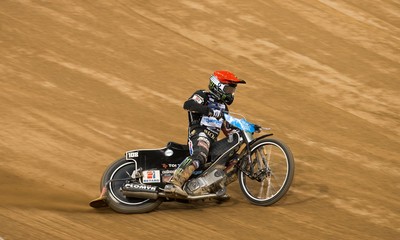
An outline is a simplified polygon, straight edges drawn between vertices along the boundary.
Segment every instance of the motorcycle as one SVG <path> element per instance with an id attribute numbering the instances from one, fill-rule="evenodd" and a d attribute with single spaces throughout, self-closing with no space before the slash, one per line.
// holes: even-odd
<path id="1" fill-rule="evenodd" d="M 158 149 L 143 149 L 127 151 L 124 157 L 110 164 L 103 174 L 100 183 L 100 196 L 89 203 L 92 208 L 109 207 L 118 213 L 142 213 L 149 212 L 155 209 L 164 201 L 187 201 L 203 199 L 215 199 L 220 202 L 230 199 L 226 192 L 227 186 L 238 179 L 242 193 L 251 203 L 261 206 L 269 206 L 280 200 L 288 192 L 294 176 L 294 159 L 289 147 L 280 140 L 271 137 L 272 133 L 265 134 L 255 138 L 254 134 L 268 129 L 248 122 L 244 117 L 240 119 L 225 113 L 224 118 L 230 125 L 233 130 L 228 136 L 211 145 L 207 163 L 201 169 L 197 169 L 183 186 L 183 190 L 187 192 L 188 196 L 177 195 L 167 189 L 171 186 L 169 182 L 174 172 L 183 160 L 190 155 L 188 146 L 174 142 L 169 142 L 165 147 Z"/>

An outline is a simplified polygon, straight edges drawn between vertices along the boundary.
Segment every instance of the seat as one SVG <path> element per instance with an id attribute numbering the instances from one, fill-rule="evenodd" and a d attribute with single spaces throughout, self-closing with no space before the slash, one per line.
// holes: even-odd
<path id="1" fill-rule="evenodd" d="M 166 147 L 173 150 L 177 150 L 188 151 L 189 149 L 188 145 L 184 144 L 180 144 L 175 142 L 170 141 L 172 142 L 168 142 Z"/>

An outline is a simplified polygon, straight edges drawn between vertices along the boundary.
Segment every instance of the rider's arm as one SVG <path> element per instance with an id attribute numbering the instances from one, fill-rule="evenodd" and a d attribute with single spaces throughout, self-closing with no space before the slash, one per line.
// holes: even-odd
<path id="1" fill-rule="evenodd" d="M 184 103 L 183 108 L 186 110 L 197 113 L 200 113 L 204 115 L 210 115 L 210 109 L 208 106 L 204 105 L 206 102 L 206 97 L 207 97 L 204 91 L 198 90 L 200 91 L 197 91 Z M 212 115 L 212 110 L 211 113 Z"/>
<path id="2" fill-rule="evenodd" d="M 224 121 L 221 129 L 225 136 L 227 136 L 231 133 L 233 129 L 232 129 L 230 124 L 226 121 Z M 226 113 L 230 112 L 229 111 L 228 107 L 229 106 L 225 105 L 226 109 Z"/>

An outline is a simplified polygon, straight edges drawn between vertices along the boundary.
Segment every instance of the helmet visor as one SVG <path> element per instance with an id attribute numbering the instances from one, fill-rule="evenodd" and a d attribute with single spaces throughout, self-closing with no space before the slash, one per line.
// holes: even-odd
<path id="1" fill-rule="evenodd" d="M 236 88 L 236 84 L 230 84 L 228 85 L 224 85 L 223 90 L 223 92 L 227 94 L 231 94 L 235 92 Z"/>

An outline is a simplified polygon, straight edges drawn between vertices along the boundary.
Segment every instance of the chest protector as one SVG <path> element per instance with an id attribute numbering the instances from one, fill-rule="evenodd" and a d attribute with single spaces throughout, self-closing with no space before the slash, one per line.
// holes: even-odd
<path id="1" fill-rule="evenodd" d="M 215 117 L 209 116 L 202 116 L 200 121 L 200 125 L 217 134 L 219 134 L 220 131 L 224 120 L 222 118 L 220 119 L 216 119 Z M 210 93 L 208 96 L 208 98 L 206 104 L 210 109 L 213 109 L 226 110 L 226 108 L 225 104 L 217 102 Z"/>

